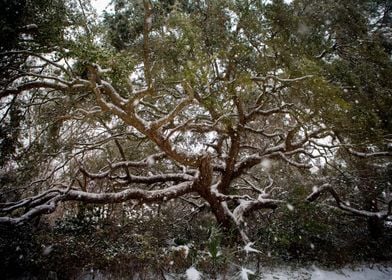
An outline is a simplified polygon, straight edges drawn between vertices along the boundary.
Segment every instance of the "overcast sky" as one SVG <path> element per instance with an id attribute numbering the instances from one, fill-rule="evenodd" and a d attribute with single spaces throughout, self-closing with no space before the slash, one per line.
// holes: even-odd
<path id="1" fill-rule="evenodd" d="M 102 14 L 103 11 L 108 8 L 108 6 L 110 2 L 110 0 L 92 0 L 91 2 L 94 8 L 97 10 L 98 14 Z M 287 3 L 291 3 L 293 1 L 291 0 L 283 0 Z"/>
<path id="2" fill-rule="evenodd" d="M 103 11 L 108 8 L 108 6 L 110 2 L 110 0 L 92 0 L 91 2 L 93 7 L 97 10 L 98 14 L 102 14 Z"/>

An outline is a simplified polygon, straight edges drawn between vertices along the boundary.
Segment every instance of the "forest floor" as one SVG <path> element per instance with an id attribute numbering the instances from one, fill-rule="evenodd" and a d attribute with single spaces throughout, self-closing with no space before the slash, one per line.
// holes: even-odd
<path id="1" fill-rule="evenodd" d="M 388 280 L 392 279 L 392 263 L 385 263 L 369 264 L 346 265 L 345 267 L 337 269 L 329 268 L 324 268 L 314 265 L 306 267 L 296 267 L 286 266 L 266 267 L 262 268 L 256 273 L 256 269 L 240 268 L 235 268 L 224 275 L 213 276 L 204 274 L 198 271 L 193 266 L 181 274 L 165 274 L 163 279 L 170 280 L 208 280 L 212 279 L 223 280 Z M 102 274 L 98 270 L 93 273 L 87 273 L 76 279 L 85 280 L 97 280 L 116 279 L 108 275 Z M 145 275 L 135 274 L 127 276 L 127 279 L 140 280 L 138 279 L 161 279 L 162 275 L 156 278 L 152 275 Z"/>
<path id="2" fill-rule="evenodd" d="M 260 279 L 271 280 L 307 279 L 312 280 L 346 280 L 350 279 L 361 280 L 388 280 L 392 279 L 392 264 L 387 265 L 385 264 L 363 264 L 361 265 L 349 266 L 339 269 L 330 269 L 313 266 L 305 268 L 297 268 L 293 269 L 289 267 L 266 268 L 260 275 Z"/>

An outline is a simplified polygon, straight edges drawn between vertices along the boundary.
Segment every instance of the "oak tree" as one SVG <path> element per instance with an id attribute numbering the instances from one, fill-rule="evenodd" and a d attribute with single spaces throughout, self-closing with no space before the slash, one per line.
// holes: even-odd
<path id="1" fill-rule="evenodd" d="M 22 48 L 15 45 L 1 47 L 1 68 L 13 74 L 3 75 L 0 89 L 2 125 L 11 127 L 6 135 L 2 135 L 1 150 L 1 186 L 0 223 L 16 225 L 55 211 L 60 204 L 74 201 L 87 204 L 140 203 L 163 203 L 180 198 L 195 208 L 208 207 L 219 225 L 226 229 L 235 228 L 246 244 L 249 240 L 246 224 L 247 214 L 263 209 L 275 209 L 288 203 L 284 188 L 278 185 L 272 167 L 281 164 L 301 172 L 309 201 L 314 201 L 325 192 L 333 197 L 335 206 L 351 214 L 383 220 L 391 219 L 392 203 L 388 197 L 375 209 L 351 206 L 343 199 L 331 178 L 320 173 L 309 187 L 309 169 L 322 169 L 326 163 L 340 164 L 345 157 L 365 158 L 386 165 L 390 156 L 390 98 L 391 50 L 387 34 L 391 29 L 391 8 L 387 1 L 319 1 L 313 4 L 306 1 L 241 1 L 227 0 L 205 1 L 133 1 L 115 0 L 112 12 L 106 12 L 103 21 L 97 21 L 87 1 L 79 1 L 75 11 L 65 13 L 64 28 L 48 41 L 54 46 L 42 48 L 38 35 L 31 35 L 31 45 L 39 44 L 40 48 Z M 36 22 L 34 18 L 26 24 L 35 27 L 37 34 L 46 34 L 47 25 Z M 46 19 L 48 14 L 40 10 L 38 19 Z M 12 63 L 16 56 L 20 60 L 15 67 Z M 13 39 L 25 36 L 13 34 Z M 285 179 L 290 182 L 290 172 Z"/>

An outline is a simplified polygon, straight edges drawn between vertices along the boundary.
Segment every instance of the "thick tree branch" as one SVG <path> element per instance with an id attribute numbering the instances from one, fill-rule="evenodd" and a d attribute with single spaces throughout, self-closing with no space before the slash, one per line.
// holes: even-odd
<path id="1" fill-rule="evenodd" d="M 86 203 L 103 204 L 119 203 L 131 200 L 137 200 L 143 202 L 165 201 L 182 196 L 183 195 L 194 191 L 194 181 L 186 181 L 161 190 L 146 190 L 135 188 L 128 189 L 115 193 L 93 193 L 71 189 L 67 190 L 58 190 L 59 194 L 53 197 L 47 202 L 44 204 L 35 206 L 19 217 L 0 217 L 0 224 L 7 224 L 16 225 L 30 220 L 34 217 L 40 215 L 54 212 L 57 206 L 58 202 L 73 201 L 78 201 Z M 23 203 L 15 203 L 21 207 L 25 206 Z"/>
<path id="2" fill-rule="evenodd" d="M 342 210 L 359 216 L 366 217 L 374 217 L 385 220 L 386 219 L 391 215 L 391 213 L 390 209 L 387 211 L 382 211 L 374 212 L 363 210 L 356 209 L 348 205 L 340 199 L 339 195 L 338 194 L 332 186 L 328 183 L 325 184 L 319 187 L 315 187 L 313 191 L 306 199 L 307 201 L 312 202 L 313 202 L 319 198 L 323 193 L 327 193 L 331 194 L 333 198 L 334 198 L 338 208 Z"/>

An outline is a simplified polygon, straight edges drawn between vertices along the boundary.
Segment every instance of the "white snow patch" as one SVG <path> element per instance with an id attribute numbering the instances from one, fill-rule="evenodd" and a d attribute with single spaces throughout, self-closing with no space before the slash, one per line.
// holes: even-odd
<path id="1" fill-rule="evenodd" d="M 254 246 L 254 242 L 249 242 L 249 244 L 248 242 L 244 248 L 244 250 L 247 254 L 251 252 L 257 253 L 261 253 L 260 251 L 256 249 L 251 247 L 253 244 Z"/>
<path id="2" fill-rule="evenodd" d="M 49 255 L 53 250 L 53 245 L 48 245 L 50 246 L 44 246 L 42 251 L 42 255 L 45 256 Z"/>
<path id="3" fill-rule="evenodd" d="M 152 20 L 152 15 L 148 16 L 146 19 L 146 23 L 149 29 L 151 28 L 152 22 L 153 18 Z"/>
<path id="4" fill-rule="evenodd" d="M 316 166 L 314 166 L 309 169 L 309 171 L 312 173 L 310 174 L 314 174 L 318 172 L 319 168 Z"/>
<path id="5" fill-rule="evenodd" d="M 186 270 L 186 274 L 187 280 L 201 280 L 201 276 L 202 276 L 201 272 L 199 272 L 196 268 L 192 267 L 191 267 Z"/>
<path id="6" fill-rule="evenodd" d="M 363 265 L 354 267 L 345 267 L 341 269 L 331 270 L 320 268 L 316 266 L 294 270 L 288 267 L 281 267 L 270 269 L 261 273 L 261 279 L 270 280 L 297 280 L 301 279 L 318 280 L 387 280 L 392 279 L 392 267 L 388 266 L 388 267 L 378 264 L 376 264 L 371 266 L 367 265 Z"/>
<path id="7" fill-rule="evenodd" d="M 217 277 L 213 279 L 248 279 L 279 280 L 353 280 L 388 280 L 392 279 L 392 263 L 386 263 L 382 264 L 378 263 L 369 263 L 350 265 L 339 269 L 337 268 L 330 270 L 318 267 L 314 265 L 309 267 L 295 268 L 288 266 L 267 267 L 265 266 L 261 268 L 261 271 L 256 273 L 256 264 L 246 263 L 247 268 L 233 264 L 234 265 L 231 270 L 234 272 L 223 275 L 217 275 Z M 198 271 L 192 266 L 186 271 L 185 276 L 187 280 L 191 280 L 212 279 L 206 275 L 203 277 L 202 273 Z M 184 275 L 167 273 L 165 276 L 168 280 L 184 279 Z"/>
<path id="8" fill-rule="evenodd" d="M 150 167 L 154 165 L 155 163 L 155 159 L 152 157 L 148 157 L 146 161 L 147 161 L 148 168 L 149 167 Z"/>
<path id="9" fill-rule="evenodd" d="M 139 99 L 135 99 L 132 104 L 133 104 L 133 108 L 134 107 L 138 106 L 140 100 Z"/>
<path id="10" fill-rule="evenodd" d="M 190 249 L 187 245 L 182 245 L 173 247 L 171 248 L 175 251 L 182 251 L 185 259 L 188 257 Z"/>
<path id="11" fill-rule="evenodd" d="M 271 169 L 272 165 L 272 164 L 271 160 L 267 159 L 263 159 L 260 164 L 263 169 L 267 171 Z"/>
<path id="12" fill-rule="evenodd" d="M 246 268 L 242 267 L 241 270 L 240 274 L 241 280 L 246 280 L 250 279 L 248 278 L 248 274 L 253 275 L 255 274 L 255 272 Z"/>

